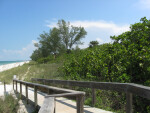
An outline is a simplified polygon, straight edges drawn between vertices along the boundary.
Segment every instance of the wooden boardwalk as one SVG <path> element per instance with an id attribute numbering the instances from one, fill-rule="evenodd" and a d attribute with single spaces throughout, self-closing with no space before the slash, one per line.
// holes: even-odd
<path id="1" fill-rule="evenodd" d="M 56 113 L 76 113 L 76 102 L 73 101 L 65 98 L 59 97 L 61 98 L 56 98 Z M 111 112 L 100 109 L 88 106 L 85 106 L 84 104 L 84 113 L 113 113 Z M 44 101 L 44 98 L 46 94 L 39 92 L 38 92 L 37 96 L 38 98 L 37 103 L 39 106 L 43 106 L 42 105 Z M 34 103 L 34 89 L 32 88 L 28 88 L 28 93 L 29 99 L 33 101 Z M 25 95 L 25 86 L 22 86 L 22 94 Z M 18 83 L 18 91 L 20 91 L 20 88 Z M 23 103 L 25 103 L 24 101 Z"/>

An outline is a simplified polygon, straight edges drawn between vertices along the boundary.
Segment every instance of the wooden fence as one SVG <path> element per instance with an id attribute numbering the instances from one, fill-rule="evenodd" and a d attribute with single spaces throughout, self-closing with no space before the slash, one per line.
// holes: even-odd
<path id="1" fill-rule="evenodd" d="M 74 99 L 76 99 L 77 107 L 77 113 L 83 113 L 84 97 L 85 93 L 80 91 L 69 90 L 67 89 L 54 87 L 40 84 L 27 82 L 19 80 L 13 79 L 13 88 L 16 92 L 17 94 L 18 92 L 18 82 L 20 85 L 20 96 L 21 100 L 23 96 L 22 93 L 22 85 L 25 85 L 25 95 L 26 93 L 25 97 L 28 104 L 29 99 L 28 96 L 28 87 L 30 87 L 34 88 L 34 105 L 37 110 L 38 105 L 37 92 L 37 91 L 41 91 L 42 92 L 47 93 L 47 96 L 46 94 L 45 99 L 42 106 L 39 111 L 39 113 L 55 113 L 55 107 L 54 103 L 55 101 L 55 97 L 64 97 Z M 16 84 L 16 89 L 15 87 Z"/>
<path id="2" fill-rule="evenodd" d="M 59 85 L 58 84 L 62 85 L 73 86 L 84 87 L 93 89 L 92 90 L 92 104 L 94 107 L 96 100 L 96 93 L 95 89 L 108 90 L 112 90 L 120 92 L 126 93 L 126 102 L 127 100 L 126 109 L 126 113 L 131 113 L 133 112 L 132 103 L 132 96 L 133 94 L 136 95 L 140 96 L 144 98 L 150 99 L 150 87 L 140 85 L 131 83 L 122 83 L 106 82 L 94 82 L 78 81 L 62 80 L 43 79 L 35 78 L 30 79 L 35 82 L 40 82 L 44 84 L 47 83 L 55 84 Z"/>

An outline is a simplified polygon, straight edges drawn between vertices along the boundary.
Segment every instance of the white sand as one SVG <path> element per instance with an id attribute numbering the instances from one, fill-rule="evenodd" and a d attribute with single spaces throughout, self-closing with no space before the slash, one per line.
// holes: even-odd
<path id="1" fill-rule="evenodd" d="M 0 72 L 10 69 L 16 67 L 21 66 L 26 63 L 29 63 L 29 61 L 23 61 L 25 62 L 20 62 L 8 64 L 2 65 L 0 67 Z"/>
<path id="2" fill-rule="evenodd" d="M 11 93 L 13 90 L 12 85 L 6 85 L 6 91 L 7 93 Z M 4 96 L 4 85 L 0 85 L 0 97 L 3 96 Z"/>

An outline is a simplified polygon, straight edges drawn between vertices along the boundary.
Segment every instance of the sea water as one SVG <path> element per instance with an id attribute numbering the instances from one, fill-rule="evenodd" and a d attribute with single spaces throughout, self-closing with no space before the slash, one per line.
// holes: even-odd
<path id="1" fill-rule="evenodd" d="M 11 63 L 22 62 L 20 61 L 0 61 L 0 65 L 11 64 Z"/>

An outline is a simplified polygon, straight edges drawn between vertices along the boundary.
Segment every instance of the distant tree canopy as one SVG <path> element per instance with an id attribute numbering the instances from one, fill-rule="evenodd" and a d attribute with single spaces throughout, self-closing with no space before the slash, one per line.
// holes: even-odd
<path id="1" fill-rule="evenodd" d="M 98 45 L 100 43 L 97 41 L 92 41 L 89 43 L 89 47 L 93 47 Z"/>
<path id="2" fill-rule="evenodd" d="M 87 33 L 84 29 L 83 27 L 76 27 L 71 25 L 70 27 L 70 22 L 66 22 L 63 20 L 59 20 L 57 26 L 58 24 L 59 35 L 62 40 L 62 44 L 65 46 L 65 49 L 72 49 L 72 46 L 75 44 L 82 44 L 81 41 L 82 37 L 83 39 Z"/>
<path id="3" fill-rule="evenodd" d="M 63 52 L 68 51 L 68 49 L 72 49 L 73 45 L 78 44 L 82 44 L 81 39 L 84 38 L 87 33 L 84 29 L 83 27 L 77 27 L 70 25 L 70 22 L 66 22 L 63 20 L 59 20 L 57 24 L 57 27 L 50 29 L 49 33 L 43 32 L 45 33 L 41 34 L 39 38 L 38 37 L 39 43 L 35 44 L 35 45 L 38 49 L 34 51 L 32 55 L 31 54 L 31 59 L 36 61 L 40 58 L 47 57 L 52 54 L 53 54 L 55 58 L 57 53 L 58 54 L 59 54 Z"/>

